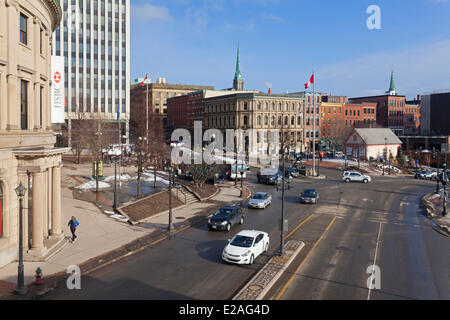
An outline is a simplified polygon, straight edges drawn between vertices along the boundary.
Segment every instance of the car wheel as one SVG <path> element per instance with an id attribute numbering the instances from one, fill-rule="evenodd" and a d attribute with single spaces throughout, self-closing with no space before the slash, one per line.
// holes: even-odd
<path id="1" fill-rule="evenodd" d="M 240 222 L 241 226 L 244 222 L 244 218 L 242 217 L 241 217 Z"/>
<path id="2" fill-rule="evenodd" d="M 252 254 L 249 261 L 249 265 L 252 265 L 254 261 L 254 255 Z"/>
<path id="3" fill-rule="evenodd" d="M 363 183 L 368 183 L 368 181 L 369 180 L 365 179 L 364 178 Z"/>
<path id="4" fill-rule="evenodd" d="M 351 180 L 348 178 L 344 181 L 347 183 L 350 183 Z"/>
<path id="5" fill-rule="evenodd" d="M 226 230 L 229 231 L 230 231 L 231 227 L 231 226 L 230 222 L 229 224 L 227 224 Z"/>

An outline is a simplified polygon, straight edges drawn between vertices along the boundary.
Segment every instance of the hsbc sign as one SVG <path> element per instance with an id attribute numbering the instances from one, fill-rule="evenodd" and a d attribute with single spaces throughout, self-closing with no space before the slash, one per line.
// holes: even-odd
<path id="1" fill-rule="evenodd" d="M 58 56 L 52 56 L 52 106 L 52 123 L 64 123 L 64 118 L 65 96 L 65 88 L 64 65 L 64 57 Z"/>

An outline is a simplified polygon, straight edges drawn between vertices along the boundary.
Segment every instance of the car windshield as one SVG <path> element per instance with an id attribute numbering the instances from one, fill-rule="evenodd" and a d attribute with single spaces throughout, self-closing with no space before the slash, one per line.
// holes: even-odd
<path id="1" fill-rule="evenodd" d="M 264 199 L 266 198 L 266 194 L 255 194 L 253 198 L 253 199 L 260 200 Z"/>
<path id="2" fill-rule="evenodd" d="M 316 191 L 314 190 L 305 190 L 303 194 L 305 196 L 309 196 L 314 197 L 316 195 Z"/>
<path id="3" fill-rule="evenodd" d="M 238 235 L 234 237 L 230 244 L 234 246 L 243 247 L 248 248 L 252 246 L 253 240 L 255 238 L 251 237 L 243 236 Z"/>
<path id="4" fill-rule="evenodd" d="M 231 211 L 233 210 L 229 209 L 222 208 L 218 210 L 214 215 L 214 217 L 219 218 L 225 218 L 229 217 L 229 215 L 233 212 Z"/>

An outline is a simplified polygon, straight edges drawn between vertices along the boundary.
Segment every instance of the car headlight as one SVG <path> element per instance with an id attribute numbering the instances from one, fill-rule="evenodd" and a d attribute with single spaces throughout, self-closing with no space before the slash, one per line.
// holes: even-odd
<path id="1" fill-rule="evenodd" d="M 241 257 L 247 257 L 250 253 L 251 251 L 250 250 L 245 253 L 241 255 L 243 256 Z"/>
<path id="2" fill-rule="evenodd" d="M 228 253 L 226 249 L 226 247 L 223 251 L 223 254 L 227 255 L 226 254 Z"/>
<path id="3" fill-rule="evenodd" d="M 224 221 L 220 224 L 222 225 L 226 225 L 227 223 L 227 221 Z"/>

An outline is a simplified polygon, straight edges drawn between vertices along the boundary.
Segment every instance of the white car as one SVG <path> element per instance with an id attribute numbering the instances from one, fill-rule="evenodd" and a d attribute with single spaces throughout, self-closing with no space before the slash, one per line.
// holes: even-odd
<path id="1" fill-rule="evenodd" d="M 258 256 L 264 252 L 267 252 L 269 248 L 269 237 L 268 233 L 260 231 L 251 230 L 245 230 L 240 232 L 231 239 L 228 244 L 224 249 L 222 253 L 222 260 L 225 262 L 237 264 L 247 264 L 251 265 Z"/>
<path id="2" fill-rule="evenodd" d="M 364 175 L 358 172 L 345 172 L 342 178 L 346 183 L 353 182 L 353 181 L 366 183 L 371 182 L 371 177 L 366 175 Z"/>
<path id="3" fill-rule="evenodd" d="M 258 192 L 249 200 L 248 207 L 251 208 L 259 208 L 264 209 L 272 203 L 272 199 L 271 195 L 265 192 Z"/>

